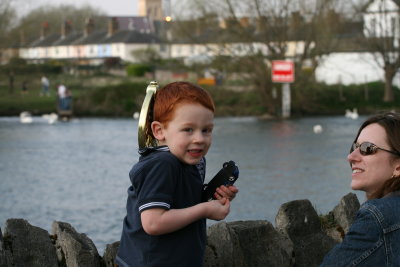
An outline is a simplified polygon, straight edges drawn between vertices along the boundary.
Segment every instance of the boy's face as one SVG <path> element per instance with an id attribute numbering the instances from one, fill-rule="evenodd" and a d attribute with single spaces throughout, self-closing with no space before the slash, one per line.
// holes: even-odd
<path id="1" fill-rule="evenodd" d="M 158 126 L 153 127 L 153 132 L 158 140 L 159 145 L 167 145 L 172 153 L 183 162 L 187 164 L 193 165 L 198 163 L 202 157 L 206 155 L 211 144 L 212 140 L 213 120 L 214 116 L 213 112 L 199 104 L 191 104 L 185 103 L 179 105 L 176 109 L 172 120 L 168 123 L 167 127 L 157 121 Z"/>

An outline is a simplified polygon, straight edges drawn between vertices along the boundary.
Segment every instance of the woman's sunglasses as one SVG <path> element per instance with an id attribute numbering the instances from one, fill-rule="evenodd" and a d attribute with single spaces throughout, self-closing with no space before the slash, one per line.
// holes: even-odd
<path id="1" fill-rule="evenodd" d="M 381 150 L 391 153 L 395 155 L 400 156 L 400 153 L 381 148 L 372 143 L 368 142 L 364 142 L 360 144 L 356 143 L 353 143 L 351 147 L 350 152 L 351 153 L 358 148 L 359 148 L 361 155 L 371 155 L 376 153 L 378 149 Z"/>

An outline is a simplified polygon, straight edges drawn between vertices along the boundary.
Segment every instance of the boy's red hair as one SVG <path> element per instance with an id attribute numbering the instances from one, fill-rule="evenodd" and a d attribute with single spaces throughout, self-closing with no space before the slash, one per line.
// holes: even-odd
<path id="1" fill-rule="evenodd" d="M 153 112 L 153 120 L 158 121 L 166 125 L 171 121 L 174 115 L 174 112 L 179 105 L 183 103 L 195 104 L 199 104 L 210 110 L 214 113 L 215 111 L 215 106 L 213 101 L 210 95 L 207 91 L 200 87 L 191 83 L 187 82 L 175 82 L 168 84 L 156 92 Z"/>

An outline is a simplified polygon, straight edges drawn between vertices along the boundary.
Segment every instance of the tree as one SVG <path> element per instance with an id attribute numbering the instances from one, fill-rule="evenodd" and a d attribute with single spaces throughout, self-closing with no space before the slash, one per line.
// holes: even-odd
<path id="1" fill-rule="evenodd" d="M 104 13 L 98 9 L 88 5 L 78 8 L 71 5 L 62 5 L 56 6 L 46 5 L 33 10 L 19 20 L 15 27 L 10 31 L 9 36 L 16 44 L 14 45 L 20 44 L 22 38 L 28 43 L 40 37 L 43 24 L 48 25 L 48 31 L 59 33 L 63 22 L 68 20 L 73 22 L 73 30 L 79 31 L 83 31 L 86 19 L 91 18 L 95 18 L 95 25 L 101 25 L 102 28 L 106 26 L 107 19 Z"/>
<path id="2" fill-rule="evenodd" d="M 159 53 L 154 49 L 150 47 L 148 47 L 144 49 L 139 49 L 132 51 L 132 55 L 136 60 L 138 62 L 144 65 L 148 66 L 152 74 L 153 80 L 155 77 L 156 66 L 160 64 L 161 60 L 161 57 Z"/>
<path id="3" fill-rule="evenodd" d="M 305 83 L 313 80 L 313 74 L 321 59 L 321 55 L 329 54 L 337 44 L 336 36 L 341 30 L 341 15 L 336 11 L 342 7 L 340 0 L 254 0 L 248 1 L 226 0 L 190 0 L 191 6 L 184 9 L 198 12 L 192 20 L 182 19 L 178 20 L 173 30 L 175 34 L 190 41 L 207 45 L 208 54 L 217 59 L 225 58 L 225 65 L 218 61 L 225 75 L 240 73 L 247 84 L 259 90 L 261 98 L 269 113 L 274 114 L 278 109 L 280 103 L 274 94 L 273 89 L 276 85 L 272 84 L 270 71 L 271 61 L 277 59 L 292 59 L 295 63 L 296 82 L 292 88 L 303 88 Z M 306 95 L 298 90 L 293 90 L 301 99 L 306 100 Z M 307 71 L 303 70 L 307 67 Z"/>
<path id="4" fill-rule="evenodd" d="M 15 9 L 11 6 L 11 0 L 4 0 L 0 1 L 0 48 L 4 48 L 7 47 L 8 43 L 8 34 L 14 22 L 16 15 Z"/>
<path id="5" fill-rule="evenodd" d="M 393 1 L 376 0 L 372 2 L 364 9 L 359 9 L 360 12 L 363 12 L 364 28 L 364 35 L 363 42 L 368 50 L 373 54 L 376 62 L 384 71 L 385 89 L 383 99 L 384 102 L 390 102 L 394 101 L 393 86 L 393 80 L 400 67 L 400 26 L 399 22 L 400 16 L 400 7 Z"/>

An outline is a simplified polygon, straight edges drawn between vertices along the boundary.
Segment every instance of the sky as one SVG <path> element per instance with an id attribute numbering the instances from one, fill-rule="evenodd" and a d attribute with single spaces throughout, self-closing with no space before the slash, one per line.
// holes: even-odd
<path id="1" fill-rule="evenodd" d="M 17 0 L 17 5 L 21 7 L 22 12 L 28 12 L 28 11 L 44 5 L 53 5 L 57 6 L 61 4 L 69 4 L 78 7 L 88 4 L 96 8 L 103 10 L 107 15 L 112 16 L 134 16 L 138 15 L 137 6 L 139 1 L 135 0 L 36 0 L 32 1 L 28 0 Z"/>

